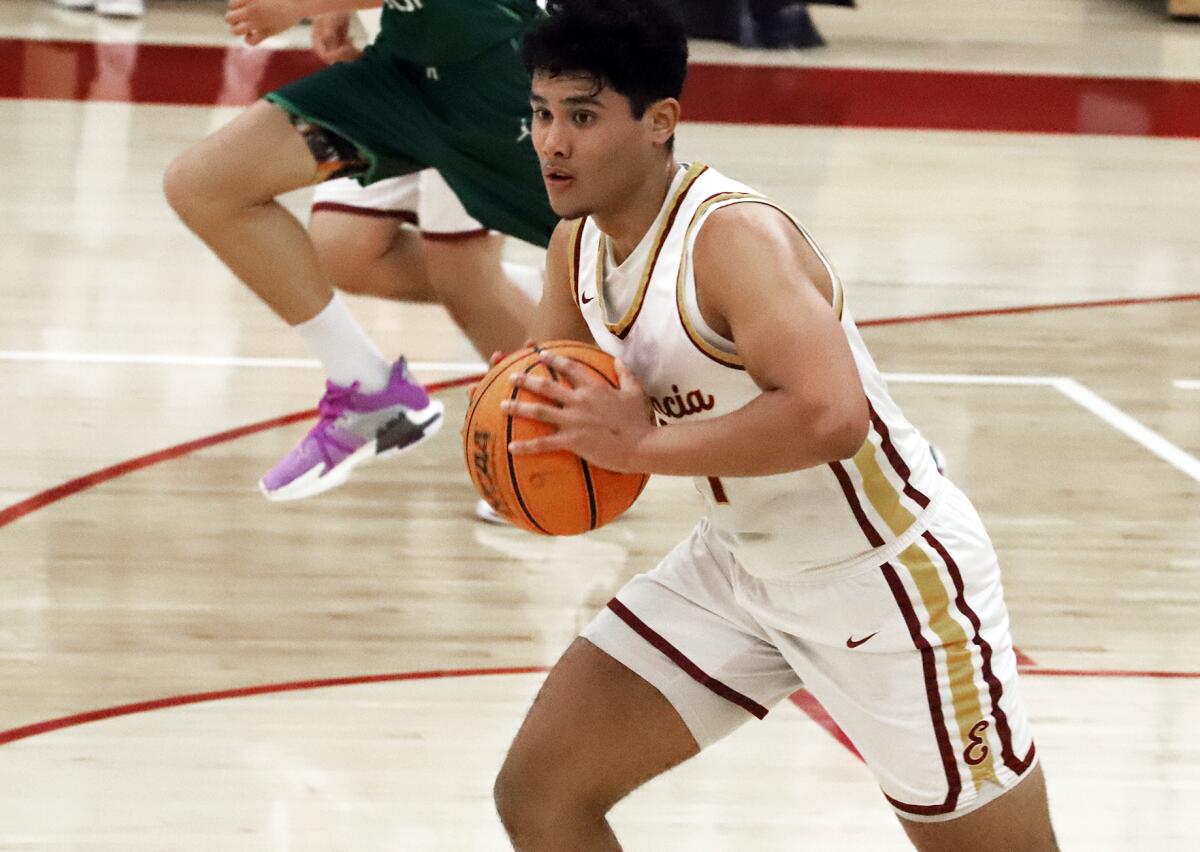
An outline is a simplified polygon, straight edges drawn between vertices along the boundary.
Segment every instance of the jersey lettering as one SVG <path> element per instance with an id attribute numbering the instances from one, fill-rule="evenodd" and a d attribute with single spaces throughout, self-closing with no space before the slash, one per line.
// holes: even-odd
<path id="1" fill-rule="evenodd" d="M 691 390 L 684 396 L 677 385 L 672 385 L 672 395 L 665 395 L 661 398 L 652 397 L 652 405 L 656 412 L 668 418 L 678 419 L 714 409 L 715 399 L 711 394 L 706 394 L 700 389 Z"/>
<path id="2" fill-rule="evenodd" d="M 385 0 L 386 7 L 399 12 L 409 13 L 423 9 L 423 5 L 422 0 Z"/>

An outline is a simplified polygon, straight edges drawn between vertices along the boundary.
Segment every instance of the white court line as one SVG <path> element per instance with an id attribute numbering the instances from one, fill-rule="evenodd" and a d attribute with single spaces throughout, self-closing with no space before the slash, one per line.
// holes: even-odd
<path id="1" fill-rule="evenodd" d="M 885 373 L 885 380 L 898 383 L 968 384 L 981 385 L 1051 386 L 1129 438 L 1141 445 L 1184 474 L 1200 483 L 1200 460 L 1185 451 L 1075 380 L 1066 377 L 949 374 Z M 1175 385 L 1188 380 L 1176 380 Z M 1200 382 L 1194 382 L 1199 390 Z"/>
<path id="2" fill-rule="evenodd" d="M 1068 378 L 1060 378 L 1053 384 L 1059 391 L 1094 414 L 1125 435 L 1154 453 L 1173 467 L 1200 483 L 1200 461 L 1075 380 Z"/>
<path id="3" fill-rule="evenodd" d="M 285 369 L 314 369 L 320 366 L 318 361 L 313 359 L 224 356 L 194 356 L 159 354 L 19 351 L 0 351 L 0 361 L 55 363 L 98 364 L 121 364 L 155 366 L 241 367 Z M 410 368 L 418 372 L 432 372 L 467 373 L 484 370 L 487 366 L 480 362 L 409 362 Z"/>
<path id="4" fill-rule="evenodd" d="M 885 380 L 896 383 L 913 383 L 996 386 L 1051 386 L 1194 480 L 1200 481 L 1200 461 L 1073 379 L 1060 376 L 884 373 Z M 13 351 L 0 351 L 0 361 L 48 362 L 94 364 L 125 364 L 175 366 L 294 368 L 314 369 L 320 365 L 311 359 L 212 356 L 152 355 L 129 353 L 104 353 Z M 415 372 L 467 373 L 483 371 L 487 366 L 480 362 L 409 362 Z M 1175 380 L 1174 385 L 1188 389 L 1200 389 L 1200 380 Z"/>

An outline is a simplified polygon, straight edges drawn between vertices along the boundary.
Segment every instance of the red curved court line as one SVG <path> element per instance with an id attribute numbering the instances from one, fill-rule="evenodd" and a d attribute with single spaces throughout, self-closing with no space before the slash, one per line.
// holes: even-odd
<path id="1" fill-rule="evenodd" d="M 1040 304 L 978 309 L 902 316 L 856 321 L 858 327 L 880 326 L 951 320 L 979 317 L 1037 313 L 1076 309 L 1085 309 L 1179 302 L 1200 301 L 1200 293 L 1189 293 L 1154 297 L 1135 297 L 1100 300 Z"/>
<path id="2" fill-rule="evenodd" d="M 135 471 L 231 440 L 311 418 L 316 415 L 316 409 L 308 409 L 214 434 L 121 462 L 66 482 L 0 510 L 0 529 L 30 513 L 87 489 Z M 428 385 L 426 390 L 433 392 L 472 383 L 480 376 L 468 376 L 462 378 Z"/>
<path id="3" fill-rule="evenodd" d="M 142 456 L 90 473 L 34 495 L 24 500 L 0 510 L 0 528 L 34 511 L 114 478 L 224 442 L 315 416 L 315 410 L 311 409 L 229 430 Z M 863 327 L 952 320 L 989 316 L 1011 315 L 1077 309 L 1133 306 L 1147 304 L 1200 301 L 1200 292 L 1153 297 L 1137 297 L 992 308 L 862 320 L 857 321 L 858 326 Z M 469 384 L 478 380 L 482 375 L 474 375 L 427 386 L 431 392 Z"/>
<path id="4" fill-rule="evenodd" d="M 819 701 L 807 689 L 801 689 L 789 696 L 790 701 L 794 704 L 813 721 L 861 762 L 865 763 L 865 760 L 849 738 Z"/>
<path id="5" fill-rule="evenodd" d="M 547 666 L 519 666 L 511 667 L 451 669 L 354 676 L 286 682 L 188 694 L 120 705 L 70 715 L 0 731 L 0 746 L 36 736 L 107 719 L 170 708 L 229 699 L 343 686 L 406 681 L 496 675 L 545 673 L 551 669 Z M 1120 670 L 1021 669 L 1021 674 L 1067 677 L 1150 678 L 1188 679 L 1200 678 L 1200 672 Z M 801 689 L 789 697 L 791 701 L 858 758 L 863 759 L 848 738 L 819 702 L 805 690 Z"/>
<path id="6" fill-rule="evenodd" d="M 228 699 L 341 686 L 429 679 L 514 674 L 542 673 L 548 671 L 547 666 L 526 666 L 522 667 L 436 670 L 346 677 L 288 682 L 181 695 L 105 708 L 53 719 L 0 732 L 0 745 L 43 734 L 96 721 L 168 708 Z"/>
<path id="7" fill-rule="evenodd" d="M 1192 671 L 1144 670 L 1122 670 L 1118 669 L 1104 670 L 1086 670 L 1045 667 L 1021 668 L 1021 675 L 1071 677 L 1130 678 L 1153 679 L 1195 679 L 1200 678 L 1200 672 Z"/>

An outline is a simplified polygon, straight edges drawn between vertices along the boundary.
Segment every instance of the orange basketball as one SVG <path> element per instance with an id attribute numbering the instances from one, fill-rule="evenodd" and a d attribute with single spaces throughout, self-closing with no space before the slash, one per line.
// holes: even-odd
<path id="1" fill-rule="evenodd" d="M 583 364 L 614 386 L 619 383 L 612 357 L 593 345 L 566 340 L 553 341 L 511 354 L 492 367 L 478 385 L 467 413 L 463 433 L 466 464 L 478 492 L 496 511 L 515 526 L 546 535 L 574 535 L 602 527 L 630 508 L 644 487 L 649 475 L 617 473 L 596 467 L 574 454 L 564 451 L 514 456 L 507 451 L 508 443 L 551 434 L 554 426 L 526 418 L 512 417 L 499 406 L 504 399 L 542 400 L 524 388 L 513 387 L 508 378 L 515 371 L 525 372 L 566 382 L 539 360 L 539 352 L 549 350 Z"/>

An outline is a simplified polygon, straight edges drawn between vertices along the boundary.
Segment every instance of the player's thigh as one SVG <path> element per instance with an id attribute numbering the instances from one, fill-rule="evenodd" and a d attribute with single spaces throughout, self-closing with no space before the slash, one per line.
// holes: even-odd
<path id="1" fill-rule="evenodd" d="M 1058 849 L 1050 819 L 1044 775 L 1040 766 L 1036 766 L 1012 790 L 961 818 L 939 822 L 919 822 L 904 818 L 899 821 L 916 848 L 922 852 L 957 852 L 968 849 L 978 852 L 1009 852 L 1016 849 L 1025 852 L 1053 852 Z"/>
<path id="2" fill-rule="evenodd" d="M 420 190 L 417 210 L 431 284 L 443 300 L 455 301 L 478 292 L 478 288 L 502 277 L 501 259 L 504 245 L 504 235 L 491 232 L 469 214 L 458 197 L 437 171 L 430 169 L 419 173 Z"/>
<path id="3" fill-rule="evenodd" d="M 419 194 L 417 173 L 383 180 L 364 187 L 351 177 L 327 181 L 316 186 L 313 193 L 309 230 L 318 252 L 326 266 L 336 268 L 360 268 L 387 253 L 401 237 L 401 225 L 416 223 Z"/>
<path id="4" fill-rule="evenodd" d="M 226 125 L 185 151 L 169 167 L 165 180 L 166 190 L 173 203 L 189 201 L 188 196 L 262 203 L 284 193 L 311 184 L 317 173 L 317 163 L 303 137 L 293 125 L 287 113 L 274 105 L 261 100 L 248 108 Z"/>
<path id="5" fill-rule="evenodd" d="M 480 231 L 472 235 L 452 239 L 433 237 L 422 231 L 423 250 L 431 287 L 443 302 L 455 304 L 481 295 L 481 289 L 502 280 L 503 272 L 501 261 L 505 236 L 494 232 Z"/>
<path id="6" fill-rule="evenodd" d="M 502 812 L 533 802 L 550 810 L 584 806 L 603 812 L 636 787 L 696 754 L 699 748 L 677 712 L 653 686 L 586 640 L 578 637 L 553 667 L 510 748 L 496 785 L 497 800 Z"/>
<path id="7" fill-rule="evenodd" d="M 314 212 L 310 222 L 309 231 L 324 266 L 331 269 L 343 269 L 360 267 L 380 257 L 392 247 L 396 240 L 402 238 L 400 226 L 394 219 L 345 212 L 324 210 Z M 420 240 L 415 232 L 410 236 L 413 241 Z"/>

